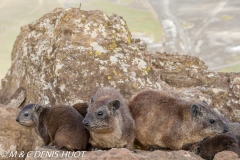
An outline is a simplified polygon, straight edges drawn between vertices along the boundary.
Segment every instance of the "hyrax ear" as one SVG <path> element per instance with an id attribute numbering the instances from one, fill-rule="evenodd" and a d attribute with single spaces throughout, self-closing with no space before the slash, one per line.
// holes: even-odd
<path id="1" fill-rule="evenodd" d="M 195 117 L 197 117 L 199 115 L 201 108 L 199 105 L 195 104 L 193 104 L 190 109 L 191 114 Z"/>
<path id="2" fill-rule="evenodd" d="M 112 101 L 108 104 L 111 104 L 109 106 L 114 110 L 118 110 L 120 107 L 120 101 L 118 100 L 113 100 L 115 101 Z"/>
<path id="3" fill-rule="evenodd" d="M 194 151 L 196 155 L 197 153 L 197 155 L 200 154 L 200 146 L 197 146 Z"/>
<path id="4" fill-rule="evenodd" d="M 42 112 L 43 108 L 41 105 L 35 105 L 34 107 L 34 111 L 39 114 Z"/>

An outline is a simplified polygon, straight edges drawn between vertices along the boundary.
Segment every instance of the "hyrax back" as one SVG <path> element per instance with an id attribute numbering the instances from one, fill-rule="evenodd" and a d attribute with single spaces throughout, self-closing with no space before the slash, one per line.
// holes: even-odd
<path id="1" fill-rule="evenodd" d="M 197 142 L 206 137 L 220 133 L 226 132 L 227 128 L 218 115 L 208 106 L 204 103 L 197 103 L 180 99 L 173 96 L 166 92 L 148 89 L 140 92 L 135 95 L 130 99 L 129 104 L 129 109 L 132 114 L 135 121 L 136 129 L 136 140 L 141 144 L 144 149 L 148 149 L 155 146 L 177 150 L 181 149 L 183 145 L 191 143 Z"/>
<path id="2" fill-rule="evenodd" d="M 21 110 L 16 120 L 18 122 L 22 125 L 31 127 L 35 127 L 36 131 L 43 140 L 46 146 L 51 143 L 58 149 L 62 149 L 64 148 L 68 150 L 85 150 L 88 142 L 89 137 L 82 123 L 83 118 L 78 112 L 78 111 L 68 106 L 45 107 L 38 104 L 28 104 Z"/>
<path id="3" fill-rule="evenodd" d="M 226 150 L 235 152 L 238 156 L 240 155 L 240 151 L 238 143 L 238 140 L 233 136 L 222 134 L 221 135 L 217 135 L 213 137 L 209 137 L 205 138 L 201 141 L 196 143 L 191 146 L 190 150 L 204 159 L 209 160 L 213 160 L 214 156 L 219 152 Z"/>
<path id="4" fill-rule="evenodd" d="M 133 144 L 135 136 L 134 129 L 135 126 L 134 121 L 130 113 L 127 105 L 123 97 L 118 91 L 113 88 L 106 87 L 104 88 L 100 88 L 91 99 L 91 104 L 88 109 L 88 112 L 86 116 L 83 121 L 83 123 L 90 132 L 90 138 L 89 143 L 95 148 L 109 149 L 110 148 L 120 148 L 125 147 L 131 150 L 133 149 Z"/>

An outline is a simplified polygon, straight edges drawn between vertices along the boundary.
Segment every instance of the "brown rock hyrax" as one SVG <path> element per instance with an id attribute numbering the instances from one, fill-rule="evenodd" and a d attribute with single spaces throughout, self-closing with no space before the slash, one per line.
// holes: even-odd
<path id="1" fill-rule="evenodd" d="M 68 106 L 60 105 L 62 106 L 50 107 L 42 106 L 38 104 L 29 104 L 22 108 L 16 120 L 18 122 L 23 126 L 34 127 L 37 134 L 43 139 L 45 147 L 51 143 L 54 147 L 58 149 L 77 150 L 85 150 L 88 142 L 89 137 L 82 123 L 83 118 L 78 112 L 78 111 Z"/>
<path id="2" fill-rule="evenodd" d="M 134 121 L 129 111 L 127 104 L 122 96 L 118 91 L 113 88 L 106 87 L 104 88 L 100 88 L 91 99 L 91 103 L 88 109 L 88 112 L 86 116 L 83 121 L 83 123 L 90 132 L 90 139 L 89 141 L 93 148 L 109 149 L 110 148 L 120 148 L 125 147 L 133 151 L 133 144 L 135 136 L 134 129 L 135 126 Z"/>
<path id="3" fill-rule="evenodd" d="M 222 121 L 218 114 L 214 112 L 211 108 L 204 103 L 197 103 L 190 101 L 186 101 L 182 99 L 177 98 L 167 92 L 148 89 L 141 91 L 132 97 L 129 102 L 129 108 L 135 121 L 136 128 L 135 131 L 136 137 L 136 141 L 140 143 L 144 149 L 149 149 L 152 147 L 157 146 L 161 148 L 166 148 L 174 150 L 182 149 L 182 146 L 188 144 L 192 143 L 197 142 L 208 136 L 212 136 L 220 133 L 227 132 L 227 127 Z"/>
<path id="4" fill-rule="evenodd" d="M 233 136 L 223 134 L 221 135 L 217 135 L 213 137 L 208 137 L 203 139 L 203 140 L 192 145 L 189 150 L 192 152 L 193 152 L 198 155 L 204 159 L 209 160 L 213 160 L 214 156 L 219 152 L 226 150 L 235 152 L 238 156 L 240 155 L 240 151 L 238 143 L 238 140 Z"/>

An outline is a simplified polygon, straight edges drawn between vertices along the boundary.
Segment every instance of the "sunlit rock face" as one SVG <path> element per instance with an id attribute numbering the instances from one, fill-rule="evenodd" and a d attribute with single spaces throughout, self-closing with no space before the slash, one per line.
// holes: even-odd
<path id="1" fill-rule="evenodd" d="M 108 15 L 101 11 L 84 11 L 77 8 L 66 10 L 59 8 L 45 15 L 37 21 L 22 27 L 20 33 L 15 42 L 12 52 L 12 65 L 3 81 L 2 79 L 0 90 L 0 102 L 7 105 L 16 90 L 20 88 L 24 89 L 25 98 L 21 105 L 29 103 L 39 103 L 48 105 L 63 104 L 73 104 L 80 101 L 88 101 L 93 93 L 100 87 L 109 86 L 117 88 L 123 95 L 127 99 L 140 90 L 147 87 L 172 92 L 177 96 L 184 98 L 193 98 L 206 101 L 211 106 L 231 120 L 240 120 L 240 73 L 218 73 L 209 71 L 203 61 L 198 58 L 184 55 L 163 53 L 146 51 L 146 45 L 138 39 L 132 39 L 131 34 L 124 19 L 116 14 Z"/>
<path id="2" fill-rule="evenodd" d="M 78 100 L 87 100 L 92 93 L 98 88 L 104 86 L 112 86 L 120 88 L 124 92 L 130 95 L 132 88 L 138 88 L 138 85 L 144 85 L 141 79 L 151 69 L 143 59 L 143 54 L 139 50 L 145 50 L 146 46 L 138 41 L 136 43 L 131 38 L 131 34 L 123 18 L 116 15 L 109 16 L 100 11 L 84 11 L 77 9 L 63 10 L 65 9 L 56 9 L 52 12 L 47 14 L 35 22 L 21 28 L 21 32 L 16 41 L 12 53 L 12 65 L 5 79 L 2 80 L 1 95 L 1 102 L 4 103 L 13 92 L 21 86 L 27 90 L 27 94 L 26 103 L 31 102 L 37 102 L 46 104 L 72 103 Z"/>

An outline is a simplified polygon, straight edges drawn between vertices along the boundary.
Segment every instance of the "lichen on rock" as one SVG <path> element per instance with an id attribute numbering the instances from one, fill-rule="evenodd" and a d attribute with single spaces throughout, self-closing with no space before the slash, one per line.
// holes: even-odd
<path id="1" fill-rule="evenodd" d="M 137 91 L 147 87 L 174 91 L 179 96 L 185 98 L 195 98 L 209 102 L 211 106 L 218 109 L 221 113 L 225 113 L 227 117 L 235 121 L 240 119 L 240 96 L 239 92 L 240 88 L 240 73 L 218 73 L 209 71 L 203 61 L 196 57 L 184 55 L 163 53 L 146 51 L 146 45 L 139 39 L 133 39 L 124 19 L 116 14 L 109 16 L 105 13 L 99 10 L 91 11 L 84 11 L 77 8 L 73 8 L 68 10 L 57 8 L 31 24 L 22 27 L 20 33 L 15 42 L 12 52 L 12 65 L 4 79 L 2 80 L 0 92 L 0 102 L 5 103 L 16 90 L 21 87 L 26 90 L 26 98 L 23 104 L 34 102 L 53 105 L 56 104 L 72 104 L 78 101 L 88 101 L 89 97 L 100 87 L 107 86 L 118 88 L 123 95 L 128 98 Z"/>
<path id="2" fill-rule="evenodd" d="M 80 99 L 87 101 L 89 97 L 98 87 L 105 86 L 113 86 L 119 88 L 129 96 L 132 89 L 146 86 L 146 82 L 141 75 L 146 75 L 150 68 L 143 59 L 143 56 L 138 47 L 142 46 L 138 40 L 132 40 L 131 34 L 123 18 L 115 14 L 109 16 L 105 13 L 101 11 L 84 11 L 77 9 L 64 10 L 59 8 L 45 15 L 35 22 L 21 28 L 21 32 L 16 41 L 12 53 L 12 58 L 13 64 L 10 69 L 8 74 L 2 82 L 1 101 L 3 104 L 9 97 L 19 86 L 25 88 L 27 95 L 25 103 L 36 102 L 44 104 L 57 104 L 62 103 L 67 104 L 71 104 Z M 5 89 L 12 84 L 11 89 Z M 141 51 L 145 48 L 141 47 Z"/>

